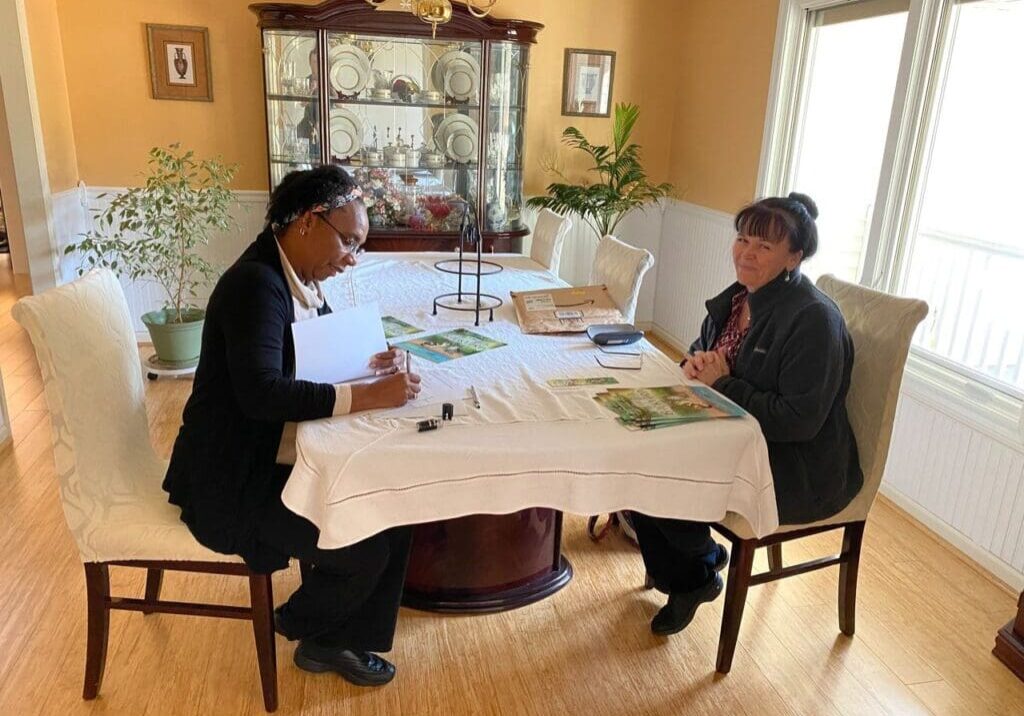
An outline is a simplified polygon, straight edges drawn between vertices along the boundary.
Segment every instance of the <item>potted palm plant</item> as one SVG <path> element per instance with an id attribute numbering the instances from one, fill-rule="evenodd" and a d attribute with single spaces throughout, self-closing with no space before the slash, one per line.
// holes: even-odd
<path id="1" fill-rule="evenodd" d="M 148 312 L 141 317 L 148 330 L 159 361 L 174 366 L 186 365 L 198 359 L 205 311 L 195 304 L 198 289 L 210 283 L 216 275 L 216 268 L 196 253 L 198 247 L 206 245 L 214 232 L 227 230 L 235 226 L 229 212 L 232 195 L 228 185 L 237 170 L 237 165 L 226 165 L 215 159 L 197 159 L 192 151 L 183 151 L 178 143 L 165 148 L 155 147 L 149 151 L 149 171 L 144 184 L 116 195 L 96 217 L 93 229 L 65 249 L 65 254 L 80 251 L 83 258 L 78 275 L 97 267 L 105 267 L 134 280 L 147 280 L 159 283 L 165 294 L 164 309 Z"/>
<path id="2" fill-rule="evenodd" d="M 611 145 L 593 145 L 577 127 L 567 127 L 562 134 L 563 143 L 588 155 L 593 164 L 588 170 L 596 174 L 596 181 L 576 183 L 552 183 L 547 188 L 548 195 L 529 198 L 527 205 L 536 208 L 546 208 L 559 213 L 576 213 L 594 233 L 597 239 L 614 232 L 621 219 L 633 208 L 642 208 L 669 195 L 674 188 L 668 183 L 653 184 L 649 181 L 642 165 L 639 145 L 629 142 L 640 113 L 638 105 L 618 103 L 614 109 Z M 568 178 L 556 170 L 563 180 Z"/>

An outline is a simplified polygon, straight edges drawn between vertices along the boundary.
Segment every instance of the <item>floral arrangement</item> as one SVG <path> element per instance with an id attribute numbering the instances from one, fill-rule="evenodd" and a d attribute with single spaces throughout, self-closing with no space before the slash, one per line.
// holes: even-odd
<path id="1" fill-rule="evenodd" d="M 453 231 L 459 228 L 460 215 L 452 213 L 452 201 L 460 198 L 459 195 L 448 196 L 435 194 L 429 194 L 420 198 L 420 212 L 423 216 L 426 227 L 433 231 Z"/>
<path id="2" fill-rule="evenodd" d="M 393 175 L 387 169 L 379 168 L 361 168 L 356 171 L 356 179 L 363 191 L 363 201 L 368 213 L 370 225 L 374 227 L 392 227 L 399 224 L 403 215 L 403 195 L 393 183 Z"/>

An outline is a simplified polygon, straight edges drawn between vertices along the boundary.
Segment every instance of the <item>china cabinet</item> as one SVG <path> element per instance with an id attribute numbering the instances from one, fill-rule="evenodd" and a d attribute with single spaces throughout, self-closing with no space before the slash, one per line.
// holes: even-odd
<path id="1" fill-rule="evenodd" d="M 371 224 L 368 250 L 450 250 L 457 246 L 463 199 L 475 205 L 486 251 L 519 252 L 527 230 L 523 222 L 523 156 L 529 51 L 542 25 L 526 21 L 473 17 L 462 4 L 454 4 L 453 20 L 435 30 L 407 12 L 381 10 L 361 0 L 329 0 L 318 5 L 263 3 L 250 6 L 259 18 L 263 51 L 270 188 L 274 188 L 289 171 L 330 163 L 340 164 L 356 177 L 363 189 Z"/>

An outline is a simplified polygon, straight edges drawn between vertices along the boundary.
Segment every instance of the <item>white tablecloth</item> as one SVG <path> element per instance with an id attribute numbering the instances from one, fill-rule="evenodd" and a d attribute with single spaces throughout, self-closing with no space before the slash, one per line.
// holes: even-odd
<path id="1" fill-rule="evenodd" d="M 596 364 L 597 348 L 583 334 L 526 336 L 519 331 L 508 292 L 565 285 L 537 264 L 522 256 L 497 255 L 505 271 L 484 279 L 484 291 L 506 299 L 491 321 L 474 328 L 472 314 L 441 310 L 432 317 L 432 297 L 454 289 L 456 278 L 433 269 L 433 262 L 450 254 L 415 254 L 367 254 L 356 269 L 328 282 L 324 290 L 335 311 L 356 303 L 379 302 L 382 312 L 430 332 L 463 327 L 506 343 L 505 347 L 439 364 L 413 357 L 413 370 L 423 375 L 424 395 L 403 408 L 300 423 L 297 436 L 298 459 L 283 493 L 284 504 L 320 527 L 320 548 L 343 547 L 390 527 L 480 513 L 503 514 L 538 505 L 586 515 L 631 508 L 651 515 L 706 521 L 720 521 L 728 511 L 744 516 L 758 536 L 774 532 L 778 521 L 766 443 L 754 418 L 716 420 L 650 431 L 629 431 L 590 397 L 604 388 L 551 390 L 545 382 L 552 378 L 614 376 L 622 387 L 670 385 L 684 381 L 680 368 L 645 341 L 637 344 L 644 354 L 642 371 L 610 370 Z M 440 401 L 455 401 L 455 419 L 436 431 L 417 433 L 416 420 L 440 415 Z M 475 386 L 481 405 L 479 411 L 464 397 L 469 384 Z"/>

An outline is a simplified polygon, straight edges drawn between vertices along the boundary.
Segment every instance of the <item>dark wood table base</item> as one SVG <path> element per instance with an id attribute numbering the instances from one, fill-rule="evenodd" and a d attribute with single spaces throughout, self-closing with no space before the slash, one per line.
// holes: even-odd
<path id="1" fill-rule="evenodd" d="M 544 599 L 568 584 L 572 577 L 572 567 L 560 552 L 562 513 L 548 508 L 533 508 L 506 515 L 475 515 L 415 526 L 403 600 L 404 606 L 427 611 L 454 613 L 483 613 L 509 610 Z"/>
<path id="2" fill-rule="evenodd" d="M 1020 679 L 1024 681 L 1024 592 L 1022 592 L 1018 602 L 1018 612 L 1016 619 L 1006 624 L 997 634 L 993 654 L 998 658 Z"/>

